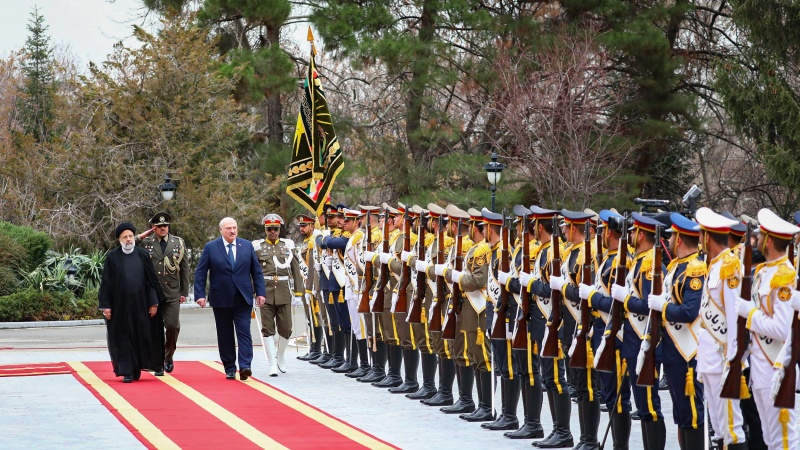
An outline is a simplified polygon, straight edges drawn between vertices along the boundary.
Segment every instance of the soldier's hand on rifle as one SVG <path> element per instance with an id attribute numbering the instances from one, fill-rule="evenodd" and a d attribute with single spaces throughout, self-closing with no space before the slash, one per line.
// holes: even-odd
<path id="1" fill-rule="evenodd" d="M 407 251 L 402 251 L 401 254 L 401 258 L 400 256 L 401 261 L 405 263 L 409 261 L 408 260 L 411 254 L 411 252 Z"/>
<path id="2" fill-rule="evenodd" d="M 580 282 L 579 287 L 579 295 L 581 299 L 586 299 L 588 300 L 591 293 L 594 289 L 594 287 Z"/>
<path id="3" fill-rule="evenodd" d="M 749 314 L 754 308 L 753 303 L 737 297 L 736 299 L 736 303 L 737 313 L 739 317 L 748 318 Z"/>
<path id="4" fill-rule="evenodd" d="M 373 261 L 375 254 L 375 252 L 369 251 L 364 251 L 363 255 L 364 257 L 364 261 Z"/>
<path id="5" fill-rule="evenodd" d="M 550 281 L 550 287 L 552 290 L 561 291 L 561 290 L 566 283 L 566 277 L 562 276 L 557 276 L 559 277 L 553 276 L 551 274 Z"/>
<path id="6" fill-rule="evenodd" d="M 380 253 L 380 260 L 381 264 L 388 264 L 391 258 L 391 253 Z"/>
<path id="7" fill-rule="evenodd" d="M 791 306 L 793 307 L 795 311 L 800 311 L 800 291 L 794 290 L 793 289 L 791 300 Z"/>
<path id="8" fill-rule="evenodd" d="M 611 290 L 611 294 L 613 299 L 620 302 L 624 302 L 629 294 L 628 288 L 625 286 L 621 286 L 613 283 Z"/>
<path id="9" fill-rule="evenodd" d="M 315 262 L 314 267 L 314 269 L 318 271 L 322 270 L 322 266 L 319 262 Z"/>
<path id="10" fill-rule="evenodd" d="M 520 282 L 522 286 L 527 287 L 533 279 L 533 274 L 525 272 L 520 272 L 519 277 Z"/>
<path id="11" fill-rule="evenodd" d="M 453 282 L 458 282 L 463 273 L 464 272 L 453 269 L 451 272 L 451 278 Z"/>
<path id="12" fill-rule="evenodd" d="M 650 293 L 648 297 L 648 305 L 651 310 L 658 311 L 662 311 L 667 301 L 665 294 L 660 294 L 658 295 Z"/>
<path id="13" fill-rule="evenodd" d="M 415 264 L 415 267 L 418 272 L 425 273 L 427 269 L 428 265 L 426 261 L 422 260 L 417 260 Z"/>
<path id="14" fill-rule="evenodd" d="M 329 256 L 325 256 L 323 263 L 326 267 L 330 269 L 332 267 L 333 261 L 333 256 L 327 255 Z"/>
<path id="15" fill-rule="evenodd" d="M 309 293 L 305 293 L 305 298 L 308 304 L 311 305 L 312 303 L 313 294 Z"/>
<path id="16" fill-rule="evenodd" d="M 437 276 L 442 276 L 447 268 L 447 264 L 435 264 L 434 267 L 434 271 Z"/>
<path id="17" fill-rule="evenodd" d="M 302 305 L 302 299 L 303 299 L 302 295 L 295 295 L 293 298 L 291 305 L 293 306 L 297 306 Z"/>
<path id="18" fill-rule="evenodd" d="M 509 272 L 498 271 L 498 278 L 497 276 L 498 282 L 502 285 L 506 285 L 507 282 L 510 277 L 511 279 L 511 273 Z"/>

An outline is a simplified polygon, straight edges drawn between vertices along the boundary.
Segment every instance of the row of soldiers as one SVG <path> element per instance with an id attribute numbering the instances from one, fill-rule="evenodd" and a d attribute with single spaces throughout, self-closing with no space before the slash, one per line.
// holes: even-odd
<path id="1" fill-rule="evenodd" d="M 790 357 L 791 327 L 800 308 L 800 295 L 795 289 L 796 271 L 786 252 L 799 228 L 766 209 L 759 211 L 757 248 L 767 260 L 753 269 L 751 295 L 744 295 L 743 282 L 750 279 L 742 263 L 744 227 L 737 219 L 700 207 L 693 221 L 677 213 L 654 216 L 634 212 L 629 218 L 607 209 L 599 213 L 515 206 L 513 223 L 500 213 L 432 204 L 426 206 L 329 207 L 319 217 L 297 216 L 303 241 L 297 248 L 305 283 L 304 304 L 311 332 L 310 352 L 300 359 L 422 402 L 491 430 L 507 430 L 506 438 L 535 439 L 533 447 L 597 449 L 601 402 L 608 410 L 614 449 L 628 449 L 631 427 L 631 395 L 640 414 L 645 449 L 665 449 L 666 429 L 658 389 L 659 372 L 667 377 L 681 449 L 706 448 L 707 428 L 712 428 L 719 445 L 731 449 L 749 448 L 744 428 L 749 424 L 752 449 L 761 444 L 760 430 L 767 448 L 799 448 L 793 407 L 775 407 L 774 396 Z M 573 410 L 568 384 L 574 384 L 580 427 L 577 446 L 569 425 Z M 554 426 L 546 437 L 540 420 L 545 394 Z M 727 379 L 743 372 L 735 395 L 722 391 Z M 741 405 L 755 403 L 756 415 L 745 423 Z M 495 408 L 495 382 L 499 378 L 501 407 Z M 521 397 L 525 417 L 521 425 L 516 412 Z M 739 317 L 750 332 L 736 333 Z M 416 378 L 421 364 L 422 380 Z"/>

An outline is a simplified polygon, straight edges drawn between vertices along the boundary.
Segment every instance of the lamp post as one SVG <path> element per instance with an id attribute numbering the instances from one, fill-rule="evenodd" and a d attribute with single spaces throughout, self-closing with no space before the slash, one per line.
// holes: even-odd
<path id="1" fill-rule="evenodd" d="M 165 174 L 164 184 L 159 185 L 159 189 L 161 193 L 163 200 L 168 201 L 172 200 L 177 189 L 177 185 L 173 183 L 169 174 Z"/>
<path id="2" fill-rule="evenodd" d="M 487 173 L 487 178 L 491 185 L 491 211 L 494 212 L 495 208 L 496 189 L 496 185 L 500 180 L 502 171 L 505 167 L 505 165 L 497 161 L 498 157 L 496 152 L 491 153 L 491 162 L 485 164 L 484 169 Z"/>
<path id="3" fill-rule="evenodd" d="M 75 275 L 76 277 L 78 271 L 77 267 L 73 264 L 73 260 L 70 258 L 68 258 L 64 261 L 63 266 L 65 270 L 66 268 L 66 274 L 68 278 L 75 278 Z"/>

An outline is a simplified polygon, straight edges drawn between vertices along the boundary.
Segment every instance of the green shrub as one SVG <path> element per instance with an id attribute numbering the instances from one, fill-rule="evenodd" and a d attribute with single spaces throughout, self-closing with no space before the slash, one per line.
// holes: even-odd
<path id="1" fill-rule="evenodd" d="M 0 221 L 0 235 L 4 235 L 9 237 L 25 249 L 26 257 L 26 261 L 24 265 L 21 269 L 27 272 L 33 271 L 37 267 L 44 261 L 47 251 L 52 247 L 52 241 L 47 234 L 33 230 L 32 228 L 17 226 L 7 222 Z"/>
<path id="2" fill-rule="evenodd" d="M 0 297 L 0 322 L 36 321 L 50 321 L 101 318 L 97 307 L 97 291 L 91 291 L 78 300 L 71 292 L 42 292 L 35 289 L 27 289 L 10 295 Z"/>
<path id="3" fill-rule="evenodd" d="M 0 265 L 0 296 L 8 295 L 14 293 L 18 288 L 20 283 L 19 282 L 17 273 L 10 268 L 5 266 Z"/>

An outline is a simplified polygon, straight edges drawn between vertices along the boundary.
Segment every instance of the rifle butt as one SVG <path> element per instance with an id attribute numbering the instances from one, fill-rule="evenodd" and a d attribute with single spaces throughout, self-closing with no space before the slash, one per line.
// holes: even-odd
<path id="1" fill-rule="evenodd" d="M 527 326 L 528 324 L 527 320 L 523 319 L 517 320 L 517 329 L 513 337 L 512 345 L 512 349 L 521 350 L 527 350 L 528 346 Z"/>
<path id="2" fill-rule="evenodd" d="M 385 304 L 385 294 L 383 289 L 381 289 L 376 292 L 376 298 L 372 308 L 371 312 L 376 313 L 382 313 L 385 308 L 384 302 Z"/>
<path id="3" fill-rule="evenodd" d="M 506 310 L 495 310 L 496 317 L 490 335 L 490 339 L 495 340 L 505 340 L 507 335 L 506 314 Z"/>
<path id="4" fill-rule="evenodd" d="M 588 357 L 586 347 L 587 343 L 586 336 L 581 333 L 575 337 L 576 342 L 574 347 L 575 349 L 570 359 L 569 367 L 573 369 L 587 369 Z"/>
<path id="5" fill-rule="evenodd" d="M 656 370 L 654 358 L 649 358 L 645 355 L 645 360 L 643 364 L 640 372 L 637 378 L 637 385 L 644 387 L 651 387 L 655 385 L 657 381 Z"/>
<path id="6" fill-rule="evenodd" d="M 548 358 L 557 358 L 559 351 L 558 326 L 555 327 L 548 327 L 549 329 L 547 338 L 543 344 L 542 356 Z"/>
<path id="7" fill-rule="evenodd" d="M 358 313 L 370 313 L 369 296 L 369 291 L 365 289 L 365 292 L 361 294 L 361 299 L 358 306 Z"/>
<path id="8" fill-rule="evenodd" d="M 796 364 L 792 364 L 794 365 L 785 367 L 784 377 L 777 393 L 774 404 L 776 408 L 795 409 L 795 388 L 797 380 L 797 375 Z"/>
<path id="9" fill-rule="evenodd" d="M 437 304 L 432 309 L 431 316 L 429 319 L 429 331 L 434 331 L 438 332 L 442 331 L 441 305 Z"/>
<path id="10" fill-rule="evenodd" d="M 616 343 L 615 345 L 616 336 L 607 335 L 605 339 L 605 345 L 602 351 L 595 355 L 595 370 L 606 373 L 613 373 L 615 369 L 615 363 Z"/>
<path id="11" fill-rule="evenodd" d="M 450 309 L 447 314 L 445 318 L 444 322 L 442 326 L 442 339 L 453 340 L 455 339 L 456 329 L 455 324 L 456 326 L 455 311 L 452 309 Z"/>
<path id="12" fill-rule="evenodd" d="M 742 370 L 741 365 L 737 363 L 738 364 L 732 364 L 726 378 L 723 382 L 722 388 L 720 393 L 720 397 L 730 399 L 740 399 L 741 395 L 741 384 Z M 795 398 L 793 394 L 791 398 Z"/>

